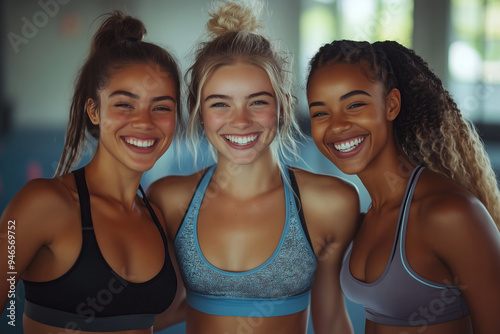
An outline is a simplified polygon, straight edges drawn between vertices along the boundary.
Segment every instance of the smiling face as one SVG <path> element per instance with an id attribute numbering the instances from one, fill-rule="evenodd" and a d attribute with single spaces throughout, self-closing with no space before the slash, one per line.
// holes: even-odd
<path id="1" fill-rule="evenodd" d="M 98 111 L 89 99 L 87 111 L 92 122 L 99 125 L 100 131 L 99 144 L 96 154 L 107 159 L 108 164 L 110 159 L 116 161 L 132 170 L 144 172 L 152 168 L 154 164 L 164 153 L 171 144 L 175 130 L 176 87 L 170 77 L 157 75 L 153 85 L 151 80 L 154 70 L 158 68 L 152 64 L 133 64 L 113 71 L 107 86 L 99 94 L 100 105 Z"/>
<path id="2" fill-rule="evenodd" d="M 264 154 L 271 156 L 270 146 L 276 135 L 278 125 L 277 106 L 276 97 L 267 73 L 262 69 L 256 66 L 239 62 L 232 65 L 222 66 L 212 73 L 203 86 L 201 94 L 201 102 L 202 118 L 207 138 L 217 151 L 219 163 L 224 159 L 237 164 L 248 164 L 253 162 Z"/>
<path id="3" fill-rule="evenodd" d="M 368 78 L 360 65 L 354 64 L 338 63 L 336 64 L 328 64 L 316 70 L 310 79 L 307 93 L 311 120 L 311 128 L 312 136 L 319 150 L 342 171 L 347 174 L 358 174 L 379 158 L 385 155 L 388 147 L 395 147 L 392 122 L 399 112 L 400 101 L 399 90 L 393 89 L 387 95 L 382 82 L 373 82 Z"/>

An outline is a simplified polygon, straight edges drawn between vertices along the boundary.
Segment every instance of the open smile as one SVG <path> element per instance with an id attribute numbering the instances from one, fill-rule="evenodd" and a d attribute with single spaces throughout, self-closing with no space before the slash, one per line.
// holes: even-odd
<path id="1" fill-rule="evenodd" d="M 229 142 L 235 145 L 241 146 L 245 146 L 250 144 L 254 142 L 260 136 L 257 134 L 251 134 L 249 135 L 223 135 L 224 138 Z"/>
<path id="2" fill-rule="evenodd" d="M 333 147 L 338 151 L 345 153 L 349 152 L 353 150 L 360 144 L 364 141 L 365 137 L 363 136 L 359 136 L 361 137 L 352 138 L 344 141 L 338 142 L 333 143 Z"/>
<path id="3" fill-rule="evenodd" d="M 158 140 L 154 139 L 142 139 L 134 137 L 123 137 L 124 141 L 128 144 L 139 148 L 149 148 L 153 146 L 156 142 Z"/>

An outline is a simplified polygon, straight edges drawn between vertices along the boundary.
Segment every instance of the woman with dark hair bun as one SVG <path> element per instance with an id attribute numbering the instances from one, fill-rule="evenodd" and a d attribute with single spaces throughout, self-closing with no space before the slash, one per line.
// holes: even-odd
<path id="1" fill-rule="evenodd" d="M 162 47 L 141 40 L 147 32 L 142 22 L 117 11 L 107 16 L 94 36 L 90 53 L 79 73 L 72 102 L 64 149 L 54 179 L 35 179 L 27 183 L 12 200 L 2 214 L 0 234 L 15 236 L 15 246 L 9 238 L 0 238 L 1 293 L 0 306 L 6 307 L 10 279 L 13 285 L 20 278 L 24 281 L 26 296 L 23 321 L 24 332 L 28 334 L 109 332 L 146 334 L 151 333 L 155 316 L 169 309 L 170 323 L 180 321 L 179 307 L 182 293 L 176 295 L 178 288 L 174 259 L 170 254 L 163 218 L 155 207 L 150 205 L 140 185 L 141 178 L 167 150 L 173 140 L 176 127 L 176 118 L 180 121 L 180 78 L 176 60 Z M 73 171 L 82 154 L 88 134 L 97 140 L 95 154 L 86 166 Z M 15 260 L 9 262 L 8 255 L 15 251 Z M 13 276 L 6 276 L 8 265 L 12 268 Z"/>
<path id="2" fill-rule="evenodd" d="M 345 174 L 357 174 L 370 194 L 372 203 L 359 229 L 341 270 L 341 285 L 346 296 L 366 308 L 366 333 L 487 334 L 500 333 L 500 234 L 497 227 L 500 222 L 500 195 L 497 181 L 488 157 L 476 131 L 462 116 L 455 102 L 425 61 L 411 50 L 393 41 L 371 43 L 340 40 L 323 46 L 311 60 L 307 88 L 312 136 L 320 151 Z"/>

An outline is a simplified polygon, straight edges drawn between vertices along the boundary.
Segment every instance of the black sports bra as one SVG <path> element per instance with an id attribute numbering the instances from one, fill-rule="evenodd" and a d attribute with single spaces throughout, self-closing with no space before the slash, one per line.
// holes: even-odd
<path id="1" fill-rule="evenodd" d="M 24 281 L 26 298 L 25 315 L 35 321 L 56 327 L 69 328 L 75 330 L 100 332 L 105 331 L 117 331 L 136 330 L 150 328 L 153 324 L 154 316 L 166 310 L 172 302 L 175 296 L 177 283 L 175 275 L 168 252 L 166 236 L 141 187 L 139 187 L 146 205 L 154 222 L 158 229 L 164 243 L 165 259 L 162 269 L 154 278 L 142 283 L 135 283 L 125 280 L 108 265 L 100 251 L 94 232 L 91 216 L 89 192 L 86 185 L 84 168 L 73 171 L 75 177 L 81 209 L 82 235 L 82 246 L 79 256 L 71 269 L 60 277 L 50 281 L 42 282 Z"/>

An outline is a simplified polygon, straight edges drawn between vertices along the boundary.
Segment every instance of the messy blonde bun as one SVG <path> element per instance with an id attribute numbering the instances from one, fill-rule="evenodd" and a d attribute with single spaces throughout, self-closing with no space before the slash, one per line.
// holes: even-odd
<path id="1" fill-rule="evenodd" d="M 206 27 L 209 35 L 214 38 L 218 37 L 230 32 L 238 32 L 242 31 L 251 32 L 256 32 L 263 27 L 259 21 L 260 14 L 262 11 L 262 4 L 258 2 L 252 2 L 253 7 L 249 7 L 237 2 L 225 2 L 217 10 L 209 12 L 210 17 L 213 17 L 207 23 Z"/>

